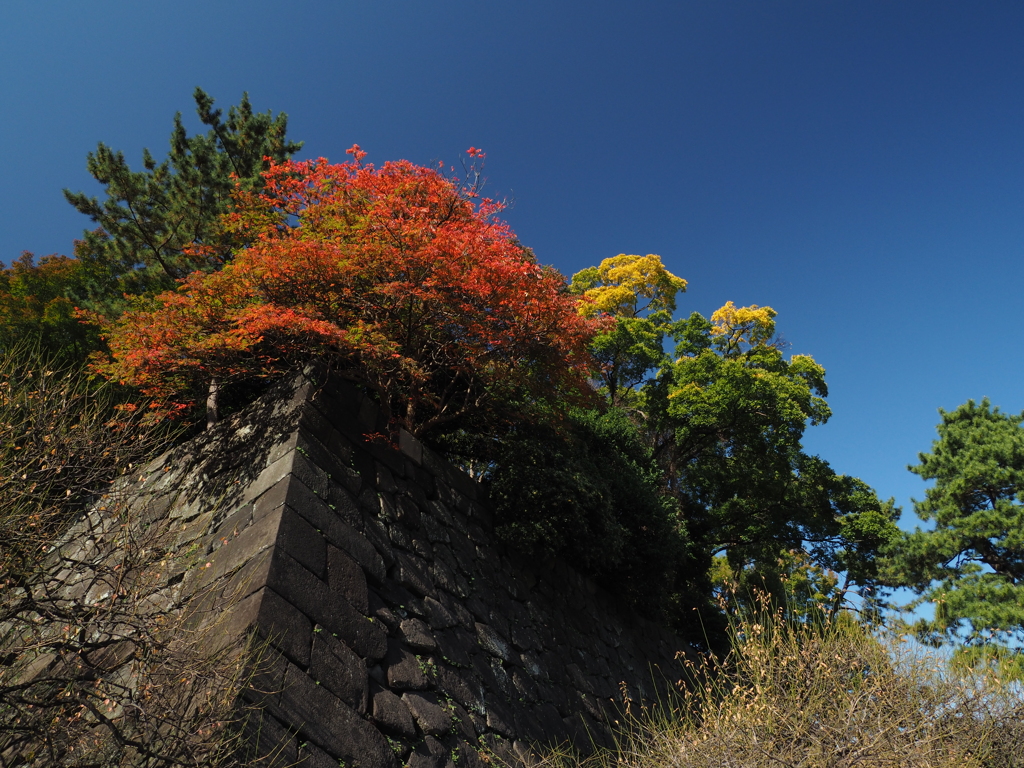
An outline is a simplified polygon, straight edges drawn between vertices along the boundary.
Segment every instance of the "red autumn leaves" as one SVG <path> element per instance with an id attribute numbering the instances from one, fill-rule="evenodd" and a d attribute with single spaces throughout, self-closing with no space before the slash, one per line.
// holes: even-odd
<path id="1" fill-rule="evenodd" d="M 378 169 L 361 163 L 364 153 L 354 146 L 352 161 L 333 165 L 322 159 L 273 165 L 260 195 L 239 195 L 235 211 L 222 224 L 251 245 L 235 254 L 220 271 L 192 273 L 179 287 L 129 311 L 106 329 L 111 357 L 97 366 L 106 376 L 139 386 L 167 412 L 189 407 L 202 396 L 212 378 L 221 382 L 278 375 L 320 356 L 345 376 L 374 390 L 392 421 L 419 435 L 468 415 L 512 402 L 584 391 L 591 360 L 587 347 L 598 322 L 581 317 L 560 273 L 539 265 L 495 215 L 502 207 L 437 172 L 405 161 L 387 163 Z"/>

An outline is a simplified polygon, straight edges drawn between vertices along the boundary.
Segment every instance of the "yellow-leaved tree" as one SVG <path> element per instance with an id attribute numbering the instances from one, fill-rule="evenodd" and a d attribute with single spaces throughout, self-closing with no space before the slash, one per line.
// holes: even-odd
<path id="1" fill-rule="evenodd" d="M 615 318 L 615 324 L 596 338 L 591 348 L 600 366 L 600 378 L 603 389 L 612 405 L 629 407 L 634 402 L 638 387 L 650 373 L 661 365 L 665 356 L 663 347 L 665 336 L 670 330 L 677 294 L 686 290 L 687 281 L 669 272 L 664 266 L 660 256 L 651 253 L 645 256 L 620 254 L 573 275 L 570 291 L 583 297 L 579 310 L 584 315 L 605 315 Z"/>

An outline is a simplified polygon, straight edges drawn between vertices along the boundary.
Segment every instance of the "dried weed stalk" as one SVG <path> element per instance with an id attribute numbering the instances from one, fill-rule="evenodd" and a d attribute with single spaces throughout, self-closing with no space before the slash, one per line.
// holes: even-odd
<path id="1" fill-rule="evenodd" d="M 216 622 L 182 609 L 180 589 L 187 564 L 168 526 L 142 524 L 127 492 L 134 470 L 169 438 L 130 409 L 121 409 L 113 392 L 95 387 L 79 370 L 55 370 L 31 351 L 17 350 L 0 357 L 0 766 L 146 767 L 240 765 L 239 738 L 247 712 L 238 708 L 237 695 L 252 664 L 253 648 L 221 643 Z M 189 604 L 203 604 L 201 594 Z"/>
<path id="2" fill-rule="evenodd" d="M 733 652 L 725 659 L 684 660 L 689 683 L 673 704 L 657 716 L 638 721 L 621 737 L 617 750 L 583 758 L 564 752 L 549 755 L 543 764 L 552 768 L 809 768 L 1010 768 L 1024 765 L 1024 703 L 1019 686 L 988 674 L 952 670 L 946 657 L 931 653 L 900 637 L 879 636 L 845 613 L 833 616 L 823 612 L 819 620 L 794 622 L 761 598 L 757 610 L 733 623 Z"/>

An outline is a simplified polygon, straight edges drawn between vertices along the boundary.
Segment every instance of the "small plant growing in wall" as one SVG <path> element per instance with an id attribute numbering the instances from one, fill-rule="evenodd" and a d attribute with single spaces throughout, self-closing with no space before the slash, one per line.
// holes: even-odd
<path id="1" fill-rule="evenodd" d="M 437 671 L 436 662 L 431 658 L 425 658 L 418 654 L 416 657 L 420 671 L 427 677 L 432 679 L 436 677 Z"/>

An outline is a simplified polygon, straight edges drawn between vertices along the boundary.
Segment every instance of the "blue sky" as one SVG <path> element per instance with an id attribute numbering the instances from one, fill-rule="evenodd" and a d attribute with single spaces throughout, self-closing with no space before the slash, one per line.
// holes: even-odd
<path id="1" fill-rule="evenodd" d="M 88 221 L 62 200 L 61 188 L 94 190 L 84 158 L 102 140 L 138 164 L 143 146 L 163 155 L 176 110 L 195 128 L 191 91 L 201 85 L 226 108 L 248 90 L 256 109 L 288 112 L 291 137 L 306 141 L 303 155 L 344 159 L 344 149 L 358 142 L 376 163 L 392 159 L 456 163 L 470 145 L 487 151 L 488 192 L 515 201 L 505 216 L 524 243 L 567 275 L 617 253 L 656 253 L 691 285 L 679 308 L 708 314 L 727 300 L 773 306 L 792 352 L 811 354 L 827 368 L 833 421 L 808 431 L 806 445 L 842 472 L 858 476 L 909 509 L 909 497 L 923 495 L 924 483 L 905 469 L 933 440 L 938 410 L 986 396 L 1007 411 L 1024 410 L 1024 341 L 1020 316 L 1024 258 L 1024 4 L 1005 2 L 813 2 L 647 1 L 396 2 L 222 0 L 158 2 L 7 0 L 0 12 L 0 260 L 9 261 L 24 251 L 68 253 Z"/>

